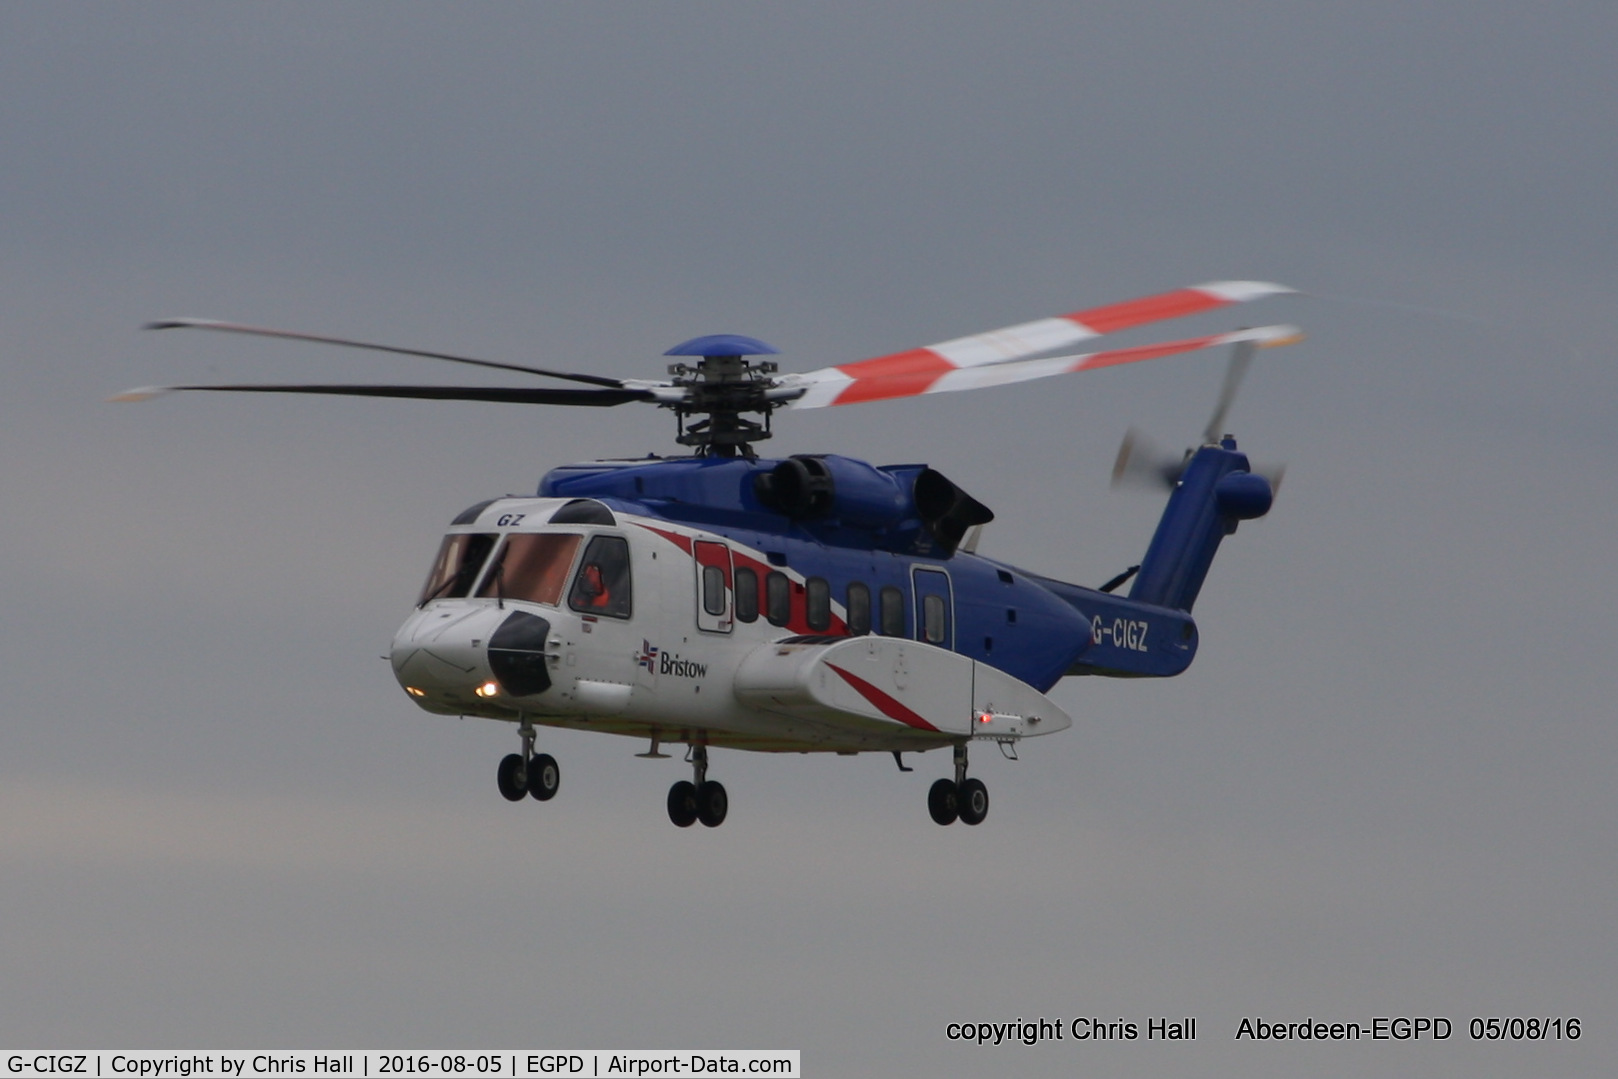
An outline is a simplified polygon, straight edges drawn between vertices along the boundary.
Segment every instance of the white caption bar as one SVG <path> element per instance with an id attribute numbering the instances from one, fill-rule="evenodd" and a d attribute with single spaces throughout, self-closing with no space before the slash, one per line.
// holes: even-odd
<path id="1" fill-rule="evenodd" d="M 94 1079 L 192 1079 L 198 1077 L 233 1079 L 491 1079 L 534 1079 L 538 1077 L 584 1077 L 755 1076 L 800 1079 L 800 1050 L 730 1050 L 702 1050 L 336 1051 L 0 1051 L 1 1079 L 76 1076 Z"/>

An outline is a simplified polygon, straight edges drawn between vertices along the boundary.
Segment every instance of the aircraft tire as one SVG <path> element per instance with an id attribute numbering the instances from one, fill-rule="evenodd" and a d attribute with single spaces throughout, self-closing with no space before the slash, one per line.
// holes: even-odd
<path id="1" fill-rule="evenodd" d="M 556 795 L 559 787 L 559 767 L 555 759 L 549 754 L 538 754 L 530 759 L 527 771 L 527 793 L 538 801 L 548 801 Z"/>
<path id="2" fill-rule="evenodd" d="M 695 823 L 698 817 L 697 787 L 689 781 L 683 780 L 672 785 L 668 793 L 667 806 L 669 818 L 677 827 L 686 828 Z"/>
<path id="3" fill-rule="evenodd" d="M 935 823 L 946 826 L 954 822 L 959 814 L 959 796 L 956 785 L 953 781 L 947 778 L 941 778 L 931 786 L 928 796 L 928 810 Z"/>
<path id="4" fill-rule="evenodd" d="M 985 785 L 980 779 L 968 778 L 960 786 L 958 794 L 958 815 L 962 823 L 975 826 L 985 819 L 988 811 L 989 801 Z"/>
<path id="5" fill-rule="evenodd" d="M 520 754 L 512 753 L 501 759 L 497 773 L 497 783 L 502 796 L 513 802 L 522 800 L 528 793 L 523 779 L 524 763 Z"/>
<path id="6" fill-rule="evenodd" d="M 705 827 L 717 827 L 724 822 L 728 811 L 728 795 L 723 785 L 715 781 L 704 781 L 696 790 L 697 816 Z"/>

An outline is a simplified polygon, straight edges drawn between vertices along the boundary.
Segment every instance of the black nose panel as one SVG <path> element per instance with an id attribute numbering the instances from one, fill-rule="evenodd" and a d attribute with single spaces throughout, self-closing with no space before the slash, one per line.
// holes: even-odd
<path id="1" fill-rule="evenodd" d="M 488 656 L 490 667 L 501 686 L 514 697 L 531 696 L 545 691 L 551 685 L 544 649 L 550 628 L 547 620 L 525 612 L 512 612 L 489 639 Z"/>

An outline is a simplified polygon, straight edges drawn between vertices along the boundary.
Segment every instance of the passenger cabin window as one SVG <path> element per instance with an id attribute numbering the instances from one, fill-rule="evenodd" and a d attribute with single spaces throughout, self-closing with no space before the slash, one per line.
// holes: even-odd
<path id="1" fill-rule="evenodd" d="M 629 618 L 631 614 L 631 579 L 628 544 L 624 537 L 601 535 L 590 540 L 569 596 L 569 607 L 582 612 L 616 618 Z"/>
<path id="2" fill-rule="evenodd" d="M 559 604 L 564 584 L 582 537 L 578 534 L 542 533 L 514 533 L 509 535 L 479 589 L 478 596 L 527 601 L 554 606 Z"/>
<path id="3" fill-rule="evenodd" d="M 718 616 L 725 614 L 726 602 L 724 572 L 723 567 L 716 565 L 706 565 L 702 569 L 703 610 L 710 615 Z"/>
<path id="4" fill-rule="evenodd" d="M 848 632 L 851 636 L 868 635 L 871 629 L 871 594 L 868 586 L 861 582 L 853 582 L 848 585 L 846 600 L 847 617 L 846 621 Z"/>
<path id="5" fill-rule="evenodd" d="M 497 534 L 475 533 L 452 533 L 445 537 L 417 603 L 419 607 L 436 598 L 461 598 L 468 595 L 484 563 L 498 538 Z"/>
<path id="6" fill-rule="evenodd" d="M 831 628 L 830 586 L 824 578 L 812 577 L 807 579 L 805 586 L 806 604 L 805 617 L 807 626 L 812 632 L 823 633 Z"/>
<path id="7" fill-rule="evenodd" d="M 785 575 L 777 571 L 771 571 L 766 578 L 766 618 L 772 624 L 778 626 L 786 626 L 790 620 L 791 609 L 790 594 L 790 582 Z"/>
<path id="8" fill-rule="evenodd" d="M 880 611 L 880 633 L 886 636 L 901 637 L 905 636 L 905 602 L 902 590 L 893 586 L 882 587 L 879 595 Z"/>
<path id="9" fill-rule="evenodd" d="M 929 594 L 923 597 L 923 609 L 924 635 L 926 642 L 934 644 L 944 644 L 946 635 L 945 601 L 941 595 Z"/>
<path id="10" fill-rule="evenodd" d="M 756 621 L 759 613 L 759 586 L 757 574 L 752 568 L 738 567 L 734 571 L 734 616 L 739 622 L 750 623 Z"/>

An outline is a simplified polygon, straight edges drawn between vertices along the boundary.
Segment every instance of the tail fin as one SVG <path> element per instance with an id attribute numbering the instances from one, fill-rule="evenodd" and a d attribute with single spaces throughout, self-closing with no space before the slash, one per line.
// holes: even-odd
<path id="1" fill-rule="evenodd" d="M 1251 472 L 1247 456 L 1237 451 L 1235 441 L 1227 436 L 1219 445 L 1205 445 L 1192 456 L 1168 502 L 1130 594 L 1129 599 L 1190 612 L 1223 537 L 1235 532 L 1239 521 L 1260 517 L 1269 512 L 1274 493 L 1268 480 Z"/>

